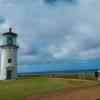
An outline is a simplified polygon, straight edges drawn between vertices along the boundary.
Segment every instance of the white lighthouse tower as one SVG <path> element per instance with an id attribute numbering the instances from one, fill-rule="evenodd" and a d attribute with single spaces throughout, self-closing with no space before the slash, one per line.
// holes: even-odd
<path id="1" fill-rule="evenodd" d="M 0 74 L 0 80 L 5 80 L 8 79 L 6 80 L 16 79 L 17 75 L 16 74 L 17 60 L 17 54 L 18 46 L 16 42 L 17 34 L 12 32 L 12 28 L 9 28 L 9 32 L 3 33 L 2 36 L 2 41 L 3 39 L 2 44 L 0 47 L 1 47 L 1 59 Z"/>

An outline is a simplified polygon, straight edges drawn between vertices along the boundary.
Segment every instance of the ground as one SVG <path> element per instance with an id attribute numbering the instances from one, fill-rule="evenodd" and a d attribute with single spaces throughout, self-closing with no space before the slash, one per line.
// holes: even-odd
<path id="1" fill-rule="evenodd" d="M 84 100 L 92 100 L 92 99 L 85 99 L 86 96 L 86 98 L 90 98 L 92 97 L 88 95 L 90 95 L 94 96 L 94 98 L 98 98 L 99 96 L 100 86 L 99 88 L 99 83 L 95 81 L 88 80 L 72 79 L 54 78 L 38 77 L 40 78 L 23 79 L 8 81 L 0 81 L 0 100 L 62 100 L 73 100 L 74 97 L 74 100 L 81 100 L 83 99 L 79 99 L 84 97 Z M 93 99 L 94 100 L 96 99 Z"/>
<path id="2" fill-rule="evenodd" d="M 58 92 L 52 93 L 46 95 L 38 96 L 33 96 L 35 95 L 27 97 L 27 99 L 25 100 L 100 100 L 100 86 L 94 86 L 96 87 L 91 87 L 83 89 L 83 88 L 73 90 L 69 91 L 66 90 L 62 92 Z"/>

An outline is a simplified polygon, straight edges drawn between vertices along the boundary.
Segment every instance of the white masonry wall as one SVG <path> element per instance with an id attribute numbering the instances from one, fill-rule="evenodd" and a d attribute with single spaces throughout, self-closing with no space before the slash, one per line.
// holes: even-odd
<path id="1" fill-rule="evenodd" d="M 16 73 L 17 59 L 17 48 L 15 47 L 3 47 L 1 50 L 1 61 L 0 74 L 0 80 L 5 80 L 7 77 L 7 72 L 6 74 L 7 70 L 8 69 L 9 69 L 13 71 L 12 74 L 11 79 L 16 79 Z M 8 59 L 11 58 L 12 59 L 11 63 L 8 63 Z"/>

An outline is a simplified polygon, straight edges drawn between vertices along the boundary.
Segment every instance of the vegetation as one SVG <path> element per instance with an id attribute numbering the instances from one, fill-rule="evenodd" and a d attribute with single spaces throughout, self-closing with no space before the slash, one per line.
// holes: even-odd
<path id="1" fill-rule="evenodd" d="M 95 81 L 82 80 L 76 79 L 58 79 L 54 78 L 56 79 L 51 78 L 51 79 L 40 77 L 39 78 L 25 79 L 14 80 L 8 81 L 9 80 L 1 81 L 0 82 L 0 100 L 25 100 L 26 97 L 30 95 L 40 95 L 45 94 L 49 92 L 59 91 L 63 91 L 66 88 L 73 88 L 84 87 L 93 86 L 97 84 L 97 82 Z"/>

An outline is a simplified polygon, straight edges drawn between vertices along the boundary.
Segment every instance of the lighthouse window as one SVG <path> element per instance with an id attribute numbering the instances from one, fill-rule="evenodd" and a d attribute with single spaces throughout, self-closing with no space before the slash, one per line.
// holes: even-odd
<path id="1" fill-rule="evenodd" d="M 7 37 L 7 42 L 8 44 L 12 44 L 13 42 L 13 41 L 12 37 Z"/>
<path id="2" fill-rule="evenodd" d="M 12 61 L 12 59 L 10 57 L 8 60 L 8 63 L 11 63 Z"/>

